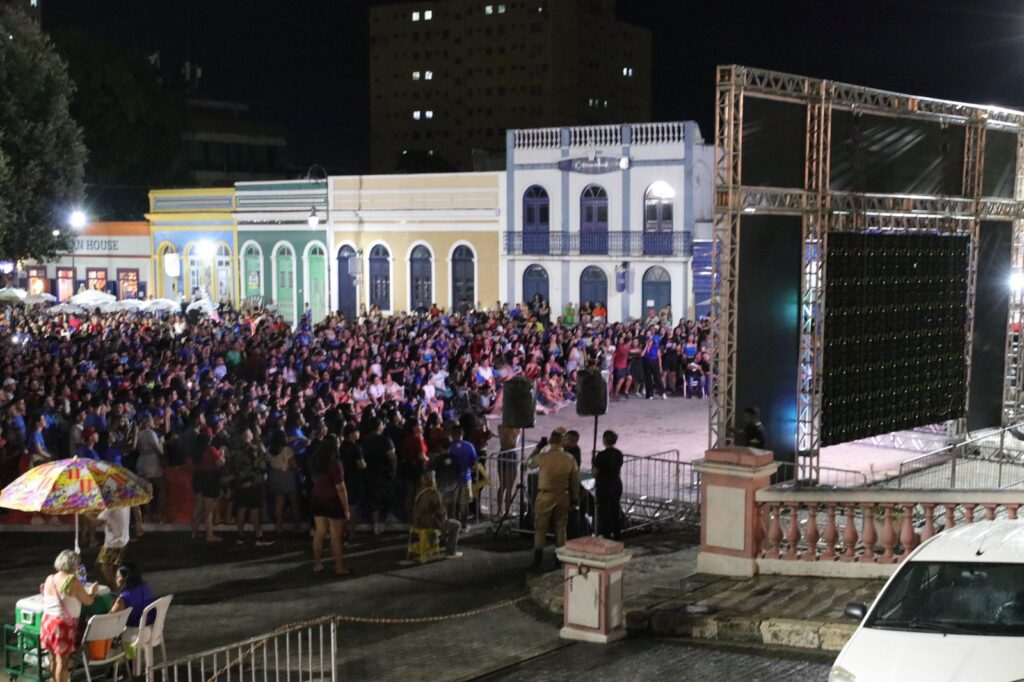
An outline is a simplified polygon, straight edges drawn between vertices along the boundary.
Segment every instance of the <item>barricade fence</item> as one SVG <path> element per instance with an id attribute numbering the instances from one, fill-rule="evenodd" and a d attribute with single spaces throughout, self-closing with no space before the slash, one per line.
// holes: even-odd
<path id="1" fill-rule="evenodd" d="M 695 521 L 699 515 L 699 476 L 691 462 L 683 461 L 677 449 L 648 455 L 624 455 L 620 475 L 623 485 L 621 508 L 625 518 L 624 531 L 635 530 L 661 523 Z M 485 523 L 506 524 L 514 529 L 522 526 L 521 520 L 528 520 L 533 497 L 536 493 L 536 470 L 524 467 L 536 444 L 528 444 L 525 450 L 506 450 L 488 455 L 483 466 L 484 476 L 478 477 L 474 498 L 466 512 L 473 523 Z M 581 484 L 587 495 L 580 501 L 585 513 L 592 514 L 595 478 L 590 468 L 591 453 L 584 453 L 581 464 Z"/>
<path id="2" fill-rule="evenodd" d="M 268 635 L 263 635 L 152 666 L 145 673 L 146 682 L 281 682 L 323 680 L 337 680 L 337 619 L 331 616 L 288 626 Z"/>

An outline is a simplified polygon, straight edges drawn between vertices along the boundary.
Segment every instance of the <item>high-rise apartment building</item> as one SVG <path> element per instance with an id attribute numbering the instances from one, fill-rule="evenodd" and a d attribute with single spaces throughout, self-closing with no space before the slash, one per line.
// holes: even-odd
<path id="1" fill-rule="evenodd" d="M 372 7 L 370 14 L 371 150 L 373 172 L 389 172 L 435 161 L 464 171 L 473 168 L 473 156 L 503 155 L 506 129 L 610 123 L 625 120 L 650 120 L 651 32 L 616 20 L 614 0 L 425 0 L 418 2 Z"/>

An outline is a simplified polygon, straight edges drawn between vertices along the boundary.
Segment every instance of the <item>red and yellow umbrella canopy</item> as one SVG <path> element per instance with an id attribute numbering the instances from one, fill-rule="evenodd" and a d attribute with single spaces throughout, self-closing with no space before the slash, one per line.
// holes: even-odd
<path id="1" fill-rule="evenodd" d="M 74 458 L 44 463 L 29 470 L 0 492 L 0 506 L 23 511 L 54 515 L 101 511 L 108 508 L 127 507 L 145 504 L 151 500 L 151 486 L 143 479 L 122 467 L 98 460 Z"/>

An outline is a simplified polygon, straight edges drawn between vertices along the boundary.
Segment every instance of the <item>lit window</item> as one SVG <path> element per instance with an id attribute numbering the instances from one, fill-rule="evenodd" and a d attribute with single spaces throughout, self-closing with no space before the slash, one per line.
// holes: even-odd
<path id="1" fill-rule="evenodd" d="M 498 13 L 503 15 L 506 11 L 506 6 L 503 4 L 499 4 L 498 7 Z"/>
<path id="2" fill-rule="evenodd" d="M 603 106 L 604 108 L 608 108 L 608 100 L 604 100 L 603 102 Z"/>
<path id="3" fill-rule="evenodd" d="M 423 12 L 423 17 L 425 21 L 429 21 L 432 20 L 432 10 L 427 10 Z"/>
<path id="4" fill-rule="evenodd" d="M 432 157 L 434 154 L 434 150 L 430 149 L 432 150 L 428 150 L 428 157 Z"/>
<path id="5" fill-rule="evenodd" d="M 432 71 L 428 70 L 424 72 L 424 79 L 427 80 L 432 80 L 433 75 Z"/>
<path id="6" fill-rule="evenodd" d="M 419 110 L 415 110 L 412 115 L 414 120 L 420 120 L 421 118 L 422 112 Z"/>
<path id="7" fill-rule="evenodd" d="M 416 81 L 421 79 L 420 78 L 420 74 L 421 75 L 419 71 L 416 71 L 412 72 L 412 80 Z"/>
<path id="8" fill-rule="evenodd" d="M 492 15 L 494 12 L 494 6 L 492 5 L 486 5 L 485 8 L 485 14 L 488 15 Z"/>
<path id="9" fill-rule="evenodd" d="M 411 15 L 412 22 L 416 22 L 420 21 L 420 19 L 421 15 L 419 11 L 413 11 Z"/>
<path id="10" fill-rule="evenodd" d="M 426 112 L 425 110 L 425 118 L 428 119 L 432 119 L 433 117 L 433 113 L 435 113 L 431 110 L 427 110 Z"/>
<path id="11" fill-rule="evenodd" d="M 633 75 L 633 71 L 632 67 L 623 67 L 622 74 L 625 77 L 632 77 Z"/>

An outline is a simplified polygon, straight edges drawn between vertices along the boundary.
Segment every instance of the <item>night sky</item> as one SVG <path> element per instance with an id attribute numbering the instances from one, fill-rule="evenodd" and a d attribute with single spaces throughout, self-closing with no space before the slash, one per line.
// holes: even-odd
<path id="1" fill-rule="evenodd" d="M 707 140 L 713 138 L 714 65 L 739 63 L 928 96 L 1024 108 L 1024 3 L 1001 0 L 877 0 L 736 3 L 719 0 L 619 0 L 619 18 L 653 30 L 654 56 L 652 91 L 655 120 L 697 119 Z M 334 172 L 365 172 L 369 161 L 368 39 L 366 34 L 369 0 L 43 0 L 44 29 L 73 28 L 113 43 L 150 52 L 160 50 L 165 72 L 177 72 L 186 59 L 204 67 L 200 95 L 249 102 L 263 121 L 282 125 L 289 131 L 289 160 L 295 168 L 317 162 Z"/>

